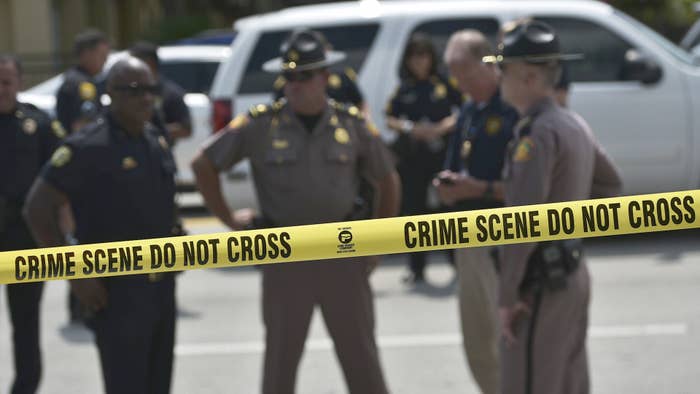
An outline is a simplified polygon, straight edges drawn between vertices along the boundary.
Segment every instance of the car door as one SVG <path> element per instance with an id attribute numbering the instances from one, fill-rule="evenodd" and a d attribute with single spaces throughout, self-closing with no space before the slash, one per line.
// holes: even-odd
<path id="1" fill-rule="evenodd" d="M 625 194 L 680 190 L 687 187 L 690 155 L 689 144 L 689 123 L 682 76 L 672 58 L 651 43 L 626 20 L 613 14 L 610 18 L 595 20 L 580 16 L 562 16 L 540 15 L 535 17 L 552 25 L 559 34 L 562 50 L 567 53 L 582 53 L 585 59 L 568 63 L 570 76 L 573 83 L 570 99 L 570 106 L 588 122 L 599 140 L 611 155 L 623 174 Z M 661 68 L 662 76 L 658 82 L 645 83 L 627 78 L 625 74 L 625 56 L 631 48 L 646 55 Z"/>

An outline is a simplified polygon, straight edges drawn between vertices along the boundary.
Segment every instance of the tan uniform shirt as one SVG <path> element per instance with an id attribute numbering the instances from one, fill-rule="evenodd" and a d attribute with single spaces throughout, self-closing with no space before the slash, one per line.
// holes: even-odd
<path id="1" fill-rule="evenodd" d="M 513 206 L 587 199 L 593 197 L 606 197 L 620 194 L 622 184 L 620 176 L 615 166 L 595 139 L 591 130 L 582 118 L 569 110 L 556 105 L 552 99 L 546 99 L 534 106 L 528 115 L 522 119 L 515 131 L 515 145 L 508 155 L 504 169 L 505 191 L 505 206 Z M 511 306 L 516 303 L 519 297 L 518 291 L 524 275 L 528 259 L 537 244 L 529 244 L 508 245 L 504 247 L 504 263 L 501 268 L 500 306 Z M 529 126 L 531 131 L 528 135 L 522 135 L 522 130 Z"/>
<path id="2" fill-rule="evenodd" d="M 375 132 L 370 132 L 365 121 L 354 106 L 347 108 L 330 101 L 312 133 L 306 129 L 284 101 L 279 101 L 271 106 L 258 105 L 247 115 L 242 115 L 233 120 L 227 128 L 205 143 L 204 153 L 219 170 L 225 170 L 246 157 L 250 160 L 259 202 L 263 215 L 276 226 L 301 225 L 345 220 L 351 213 L 358 193 L 359 180 L 361 175 L 373 181 L 379 181 L 393 169 L 388 152 Z"/>

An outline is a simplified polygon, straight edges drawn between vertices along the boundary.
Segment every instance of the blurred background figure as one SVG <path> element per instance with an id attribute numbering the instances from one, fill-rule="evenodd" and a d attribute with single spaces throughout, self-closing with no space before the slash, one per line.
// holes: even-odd
<path id="1" fill-rule="evenodd" d="M 102 93 L 96 78 L 101 73 L 110 50 L 110 44 L 105 34 L 97 30 L 91 29 L 78 34 L 74 40 L 74 53 L 78 63 L 64 73 L 64 80 L 56 95 L 56 117 L 68 134 L 74 133 L 93 120 L 97 118 L 102 108 L 100 100 Z M 59 213 L 61 218 L 60 225 L 63 234 L 69 239 L 69 243 L 74 243 L 75 222 L 70 207 L 66 205 Z M 69 291 L 68 300 L 70 323 L 81 323 L 83 319 L 83 312 L 76 298 Z"/>
<path id="2" fill-rule="evenodd" d="M 402 182 L 402 194 L 401 215 L 412 215 L 428 213 L 428 188 L 432 179 L 441 168 L 444 158 L 449 133 L 453 130 L 456 118 L 452 108 L 462 105 L 462 95 L 450 84 L 446 78 L 438 74 L 438 57 L 429 36 L 422 33 L 417 33 L 411 36 L 400 65 L 400 85 L 391 98 L 386 108 L 387 126 L 397 134 L 392 149 L 398 162 L 397 166 Z M 425 282 L 424 272 L 427 256 L 426 252 L 410 254 L 410 274 L 403 279 L 408 283 L 416 284 Z"/>
<path id="3" fill-rule="evenodd" d="M 31 104 L 17 102 L 17 94 L 21 86 L 22 68 L 18 59 L 10 55 L 0 54 L 0 251 L 29 249 L 37 246 L 21 214 L 21 210 L 31 185 L 38 174 L 43 163 L 47 161 L 65 133 L 58 122 L 52 123 L 48 115 Z M 41 378 L 42 367 L 40 345 L 40 301 L 43 289 L 43 282 L 11 284 L 6 286 L 10 317 L 12 326 L 12 336 L 15 376 L 10 393 L 15 394 L 36 392 Z"/>

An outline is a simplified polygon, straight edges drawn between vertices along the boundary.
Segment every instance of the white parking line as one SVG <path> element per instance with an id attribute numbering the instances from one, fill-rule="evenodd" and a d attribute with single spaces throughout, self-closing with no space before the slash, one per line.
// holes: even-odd
<path id="1" fill-rule="evenodd" d="M 682 323 L 671 323 L 667 324 L 628 325 L 612 326 L 597 326 L 589 328 L 589 338 L 595 339 L 674 335 L 686 335 L 688 330 L 687 324 Z M 225 355 L 258 354 L 264 352 L 264 343 L 259 341 L 241 342 L 206 343 L 194 344 L 178 344 L 175 348 L 176 356 Z M 442 334 L 409 335 L 379 336 L 377 340 L 380 347 L 384 349 L 395 348 L 448 346 L 461 345 L 462 340 L 461 333 L 444 333 Z M 306 351 L 329 350 L 333 348 L 332 342 L 329 338 L 307 339 L 306 346 Z"/>

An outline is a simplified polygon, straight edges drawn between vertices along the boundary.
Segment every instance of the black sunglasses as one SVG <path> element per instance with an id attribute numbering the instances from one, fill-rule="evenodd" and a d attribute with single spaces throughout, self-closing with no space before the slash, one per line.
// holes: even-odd
<path id="1" fill-rule="evenodd" d="M 127 93 L 132 96 L 142 96 L 148 93 L 155 95 L 160 94 L 160 85 L 156 84 L 140 84 L 136 82 L 131 83 L 126 85 L 117 85 L 113 87 L 115 91 L 123 92 Z"/>
<path id="2" fill-rule="evenodd" d="M 313 78 L 317 72 L 316 70 L 303 70 L 305 71 L 284 72 L 283 75 L 286 81 L 293 82 L 305 82 Z"/>

